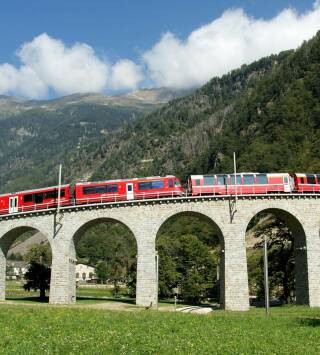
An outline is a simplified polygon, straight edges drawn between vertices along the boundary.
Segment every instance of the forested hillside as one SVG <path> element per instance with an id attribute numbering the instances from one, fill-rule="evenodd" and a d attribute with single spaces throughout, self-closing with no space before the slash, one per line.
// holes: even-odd
<path id="1" fill-rule="evenodd" d="M 187 175 L 195 172 L 199 173 L 232 171 L 232 152 L 237 151 L 239 171 L 320 171 L 319 127 L 320 121 L 320 32 L 312 40 L 303 44 L 298 50 L 284 52 L 279 55 L 266 58 L 225 75 L 221 79 L 215 78 L 192 95 L 171 102 L 159 110 L 125 127 L 120 133 L 109 135 L 104 138 L 105 142 L 90 159 L 98 162 L 92 177 L 99 178 L 173 173 L 185 179 Z"/>
<path id="2" fill-rule="evenodd" d="M 90 176 L 91 171 L 88 167 L 86 157 L 82 157 L 80 153 L 83 147 L 99 142 L 103 137 L 118 129 L 126 122 L 133 121 L 160 107 L 171 98 L 178 96 L 182 93 L 161 89 L 157 90 L 142 90 L 129 94 L 110 97 L 97 94 L 78 94 L 47 101 L 25 101 L 10 97 L 0 96 L 0 192 L 14 191 L 57 183 L 57 165 L 62 161 L 66 169 L 71 161 L 76 160 L 75 178 L 85 178 Z"/>
<path id="3" fill-rule="evenodd" d="M 66 105 L 58 100 L 43 116 L 43 107 L 37 107 L 16 113 L 9 118 L 0 120 L 0 189 L 4 192 L 54 183 L 58 163 L 62 161 L 64 165 L 64 180 L 121 178 L 126 177 L 165 174 L 175 174 L 185 180 L 190 173 L 225 172 L 232 171 L 232 152 L 237 151 L 239 171 L 320 171 L 319 155 L 320 77 L 320 33 L 310 41 L 305 43 L 297 51 L 288 51 L 262 59 L 250 65 L 246 65 L 220 78 L 214 78 L 204 86 L 186 97 L 175 99 L 154 112 L 146 115 L 146 111 L 154 109 L 158 105 L 154 102 L 144 106 L 123 104 L 138 98 L 127 95 L 121 105 L 105 105 L 90 101 Z M 14 109 L 21 110 L 19 102 Z"/>

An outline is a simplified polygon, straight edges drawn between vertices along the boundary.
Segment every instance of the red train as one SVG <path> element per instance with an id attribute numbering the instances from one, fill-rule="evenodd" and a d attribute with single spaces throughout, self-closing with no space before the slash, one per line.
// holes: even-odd
<path id="1" fill-rule="evenodd" d="M 236 193 L 240 195 L 247 194 L 292 193 L 320 193 L 320 174 L 301 174 L 275 173 L 271 174 L 251 173 L 240 173 L 235 175 L 231 174 L 193 175 L 189 177 L 187 193 L 193 196 L 204 195 L 232 195 Z M 61 194 L 60 205 L 63 206 L 122 201 L 168 197 L 184 196 L 186 192 L 182 186 L 179 179 L 174 176 L 166 176 L 164 177 L 154 177 L 112 180 L 101 182 L 88 182 L 61 186 Z M 40 210 L 57 207 L 58 197 L 58 186 L 7 194 L 0 195 L 0 211 L 2 215 L 27 211 Z"/>
<path id="2" fill-rule="evenodd" d="M 113 180 L 101 182 L 94 182 L 78 183 L 74 185 L 65 185 L 61 186 L 61 193 L 60 206 L 66 206 L 76 204 L 85 204 L 105 202 L 144 199 L 181 196 L 184 192 L 180 182 L 175 176 L 168 176 L 164 177 L 154 177 Z M 1 195 L 0 196 L 0 214 L 8 214 L 34 210 L 41 210 L 56 207 L 58 202 L 58 186 Z"/>
<path id="3" fill-rule="evenodd" d="M 287 173 L 269 173 L 265 174 L 257 173 L 241 173 L 237 174 L 223 174 L 201 175 L 191 175 L 188 181 L 188 190 L 193 196 L 202 195 L 228 195 L 236 193 L 240 195 L 245 194 L 258 194 L 281 193 L 320 193 L 320 174 L 293 174 L 291 175 Z"/>

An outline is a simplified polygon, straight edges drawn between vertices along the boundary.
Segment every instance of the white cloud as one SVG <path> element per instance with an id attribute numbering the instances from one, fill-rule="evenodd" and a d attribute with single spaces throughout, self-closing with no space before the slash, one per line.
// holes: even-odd
<path id="1" fill-rule="evenodd" d="M 219 18 L 204 26 L 197 29 L 190 34 L 187 39 L 182 40 L 170 32 L 164 34 L 159 42 L 142 56 L 148 69 L 148 74 L 156 85 L 177 88 L 186 88 L 201 85 L 214 76 L 219 76 L 245 63 L 249 63 L 264 56 L 284 50 L 298 47 L 303 41 L 312 37 L 320 28 L 320 0 L 318 0 L 314 5 L 312 10 L 304 14 L 299 14 L 292 9 L 286 9 L 270 20 L 256 19 L 249 17 L 240 9 L 228 10 Z"/>
<path id="2" fill-rule="evenodd" d="M 69 94 L 76 92 L 100 92 L 110 87 L 120 89 L 135 88 L 142 77 L 140 69 L 137 65 L 128 60 L 121 60 L 113 66 L 97 57 L 91 47 L 85 44 L 78 43 L 68 48 L 62 41 L 52 38 L 46 34 L 41 34 L 35 38 L 30 42 L 23 44 L 17 54 L 21 62 L 21 66 L 18 69 L 8 63 L 0 65 L 0 94 L 17 94 L 25 97 L 34 98 L 45 97 L 50 89 L 60 95 Z"/>
<path id="3" fill-rule="evenodd" d="M 7 63 L 0 64 L 0 94 L 12 94 L 32 98 L 47 97 L 49 92 L 53 92 L 57 95 L 63 95 L 78 92 L 95 92 L 127 90 L 135 89 L 140 84 L 144 82 L 158 87 L 187 88 L 198 86 L 204 83 L 214 76 L 220 76 L 245 63 L 249 63 L 262 57 L 288 49 L 297 48 L 303 41 L 312 37 L 320 28 L 320 0 L 316 0 L 311 10 L 301 15 L 292 9 L 285 9 L 272 19 L 266 20 L 249 17 L 242 9 L 234 9 L 224 12 L 220 17 L 190 33 L 186 39 L 181 39 L 171 32 L 165 33 L 159 42 L 142 54 L 141 59 L 142 66 L 128 59 L 121 59 L 115 63 L 110 63 L 98 57 L 89 45 L 82 43 L 77 43 L 71 46 L 65 45 L 62 41 L 55 39 L 44 33 L 36 37 L 30 42 L 26 43 L 16 52 L 21 64 L 17 67 Z"/>
<path id="4" fill-rule="evenodd" d="M 143 79 L 143 74 L 141 68 L 133 62 L 125 59 L 126 60 L 121 60 L 114 65 L 112 69 L 111 78 L 111 84 L 112 88 L 116 90 L 123 89 L 134 89 L 137 87 L 137 83 L 141 82 Z"/>

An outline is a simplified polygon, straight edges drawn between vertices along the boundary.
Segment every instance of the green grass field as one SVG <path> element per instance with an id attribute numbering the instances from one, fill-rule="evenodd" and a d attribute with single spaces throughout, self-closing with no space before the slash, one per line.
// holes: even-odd
<path id="1" fill-rule="evenodd" d="M 25 292 L 17 282 L 8 282 L 7 287 L 7 298 L 12 304 L 0 304 L 0 354 L 36 354 L 40 353 L 57 354 L 102 354 L 170 354 L 174 353 L 193 354 L 320 354 L 320 309 L 311 309 L 307 307 L 287 306 L 271 308 L 271 317 L 265 318 L 263 309 L 252 309 L 248 312 L 240 313 L 217 310 L 209 315 L 197 315 L 147 310 L 135 306 L 133 300 L 124 296 L 114 299 L 110 289 L 83 287 L 77 289 L 77 304 L 67 307 L 44 305 L 38 304 L 38 292 Z M 170 301 L 160 303 L 159 310 L 174 310 Z M 122 309 L 130 312 L 119 311 L 116 309 Z M 116 310 L 106 310 L 105 307 Z"/>
<path id="2" fill-rule="evenodd" d="M 264 316 L 263 309 L 255 309 L 245 313 L 234 313 L 222 311 L 215 311 L 210 316 L 140 310 L 136 312 L 125 312 L 109 311 L 71 307 L 33 306 L 0 304 L 0 354 L 7 354 L 134 354 L 254 354 L 320 354 L 320 309 L 312 310 L 306 307 L 289 307 L 273 308 L 268 319 Z"/>

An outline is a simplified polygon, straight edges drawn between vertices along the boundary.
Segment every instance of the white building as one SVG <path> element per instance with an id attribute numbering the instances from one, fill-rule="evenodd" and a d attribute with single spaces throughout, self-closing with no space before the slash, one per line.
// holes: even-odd
<path id="1" fill-rule="evenodd" d="M 76 267 L 76 281 L 79 282 L 91 282 L 94 280 L 96 280 L 95 272 L 95 268 L 91 266 L 83 264 L 77 264 Z"/>
<path id="2" fill-rule="evenodd" d="M 14 261 L 8 260 L 7 265 L 7 279 L 17 280 L 18 279 L 22 279 L 27 271 L 28 267 L 28 265 L 26 262 L 22 261 Z"/>

